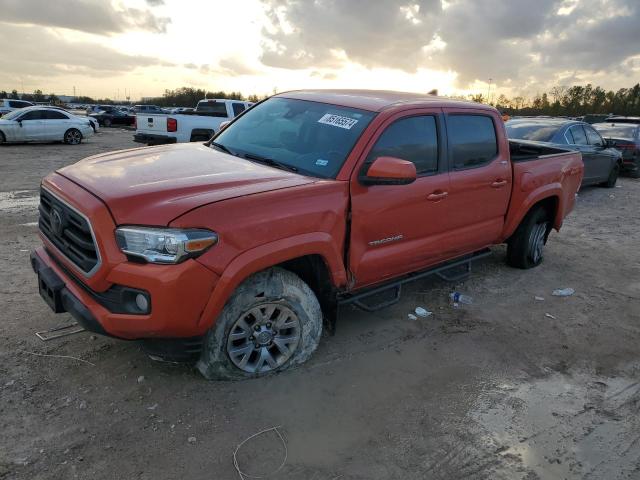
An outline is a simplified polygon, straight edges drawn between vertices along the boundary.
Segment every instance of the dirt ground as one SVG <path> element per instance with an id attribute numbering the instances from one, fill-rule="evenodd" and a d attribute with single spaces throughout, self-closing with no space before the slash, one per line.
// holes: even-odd
<path id="1" fill-rule="evenodd" d="M 272 478 L 317 480 L 380 479 L 640 479 L 640 181 L 621 177 L 616 189 L 588 188 L 580 192 L 577 205 L 561 232 L 551 234 L 543 266 L 529 271 L 513 270 L 504 264 L 505 247 L 495 247 L 493 255 L 476 263 L 470 278 L 456 286 L 434 278 L 405 287 L 401 303 L 372 314 L 349 307 L 342 310 L 335 337 L 325 336 L 316 355 L 302 368 L 267 378 L 242 382 L 206 382 L 190 367 L 153 363 L 137 345 L 83 333 L 43 344 L 33 332 L 71 322 L 69 315 L 54 315 L 39 297 L 28 254 L 39 243 L 35 228 L 38 182 L 47 172 L 97 152 L 133 147 L 131 131 L 105 129 L 81 146 L 47 145 L 0 146 L 0 479 L 238 479 L 232 459 L 236 445 L 255 433 L 278 425 L 287 446 L 286 463 Z M 240 469 L 252 475 L 265 475 L 282 463 L 284 450 L 275 430 L 244 443 L 237 456 Z M 473 297 L 473 304 L 454 309 L 447 296 L 455 289 Z M 433 311 L 433 316 L 412 321 L 406 317 L 418 305 Z M 572 286 L 576 294 L 565 298 L 551 296 L 553 289 Z M 34 354 L 69 355 L 89 362 Z"/>

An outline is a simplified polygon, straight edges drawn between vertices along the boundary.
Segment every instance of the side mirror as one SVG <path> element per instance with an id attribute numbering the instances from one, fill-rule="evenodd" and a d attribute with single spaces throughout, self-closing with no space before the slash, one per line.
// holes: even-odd
<path id="1" fill-rule="evenodd" d="M 219 127 L 219 131 L 221 131 L 227 127 L 231 122 L 232 121 L 225 121 L 221 122 Z"/>
<path id="2" fill-rule="evenodd" d="M 21 128 L 23 126 L 22 121 L 22 119 L 17 120 L 18 123 Z"/>
<path id="3" fill-rule="evenodd" d="M 375 159 L 368 169 L 365 176 L 361 178 L 361 182 L 365 185 L 406 185 L 416 181 L 417 175 L 415 166 L 412 162 L 393 157 L 382 156 Z"/>

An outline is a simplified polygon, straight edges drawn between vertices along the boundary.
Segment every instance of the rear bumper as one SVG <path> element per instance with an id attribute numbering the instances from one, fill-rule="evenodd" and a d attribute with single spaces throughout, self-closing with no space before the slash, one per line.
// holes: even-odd
<path id="1" fill-rule="evenodd" d="M 147 144 L 150 145 L 158 145 L 176 143 L 177 138 L 164 135 L 160 135 L 143 133 L 135 133 L 134 136 L 134 142 Z"/>

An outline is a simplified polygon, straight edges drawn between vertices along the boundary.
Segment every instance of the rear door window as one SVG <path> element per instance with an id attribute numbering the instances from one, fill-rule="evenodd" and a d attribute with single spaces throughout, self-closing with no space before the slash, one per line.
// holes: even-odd
<path id="1" fill-rule="evenodd" d="M 486 164 L 492 161 L 498 153 L 497 137 L 492 117 L 482 115 L 450 114 L 447 118 L 447 132 L 449 140 L 449 147 L 454 169 L 462 169 L 478 167 Z"/>
<path id="2" fill-rule="evenodd" d="M 582 126 L 580 125 L 573 125 L 567 132 L 567 139 L 570 144 L 581 145 L 588 145 L 587 137 Z"/>
<path id="3" fill-rule="evenodd" d="M 241 103 L 233 103 L 232 105 L 234 116 L 236 116 L 243 112 L 245 109 L 245 105 Z"/>
<path id="4" fill-rule="evenodd" d="M 388 156 L 410 161 L 415 164 L 417 175 L 432 173 L 438 171 L 438 137 L 435 117 L 431 115 L 417 116 L 400 119 L 390 125 L 381 135 L 367 157 L 366 164 L 371 164 L 377 157 Z"/>
<path id="5" fill-rule="evenodd" d="M 22 108 L 33 105 L 31 103 L 23 101 L 18 101 L 12 100 L 14 101 L 9 101 L 9 107 L 14 108 Z"/>
<path id="6" fill-rule="evenodd" d="M 584 129 L 586 133 L 589 144 L 596 146 L 602 146 L 604 143 L 602 137 L 591 127 L 587 126 L 583 126 Z"/>
<path id="7" fill-rule="evenodd" d="M 49 111 L 43 111 L 43 118 L 49 120 L 67 120 L 68 118 L 64 113 L 57 111 L 47 110 Z"/>

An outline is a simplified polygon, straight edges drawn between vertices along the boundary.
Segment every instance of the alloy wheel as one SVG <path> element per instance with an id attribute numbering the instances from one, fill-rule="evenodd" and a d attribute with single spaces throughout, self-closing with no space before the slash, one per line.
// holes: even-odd
<path id="1" fill-rule="evenodd" d="M 299 318 L 291 309 L 281 303 L 268 302 L 253 307 L 241 315 L 229 331 L 227 342 L 227 354 L 234 365 L 245 372 L 252 373 L 265 373 L 276 369 L 285 364 L 293 355 L 300 341 L 301 325 Z"/>

